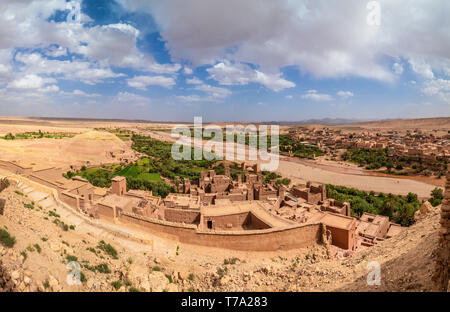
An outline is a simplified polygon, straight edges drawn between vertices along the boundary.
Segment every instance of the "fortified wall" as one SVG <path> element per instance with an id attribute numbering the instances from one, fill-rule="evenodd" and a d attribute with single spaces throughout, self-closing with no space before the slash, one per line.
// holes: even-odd
<path id="1" fill-rule="evenodd" d="M 439 233 L 439 238 L 437 250 L 436 264 L 434 278 L 436 291 L 450 291 L 449 279 L 450 259 L 450 164 L 447 168 L 446 181 L 446 185 L 444 193 L 444 197 L 441 209 L 441 218 L 440 222 L 441 226 Z"/>

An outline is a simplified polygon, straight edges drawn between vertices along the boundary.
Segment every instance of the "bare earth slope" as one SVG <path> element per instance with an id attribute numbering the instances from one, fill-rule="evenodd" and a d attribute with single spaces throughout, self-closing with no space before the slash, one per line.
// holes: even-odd
<path id="1" fill-rule="evenodd" d="M 0 193 L 0 198 L 6 199 L 5 214 L 0 216 L 0 227 L 16 237 L 16 244 L 11 248 L 0 245 L 0 258 L 5 276 L 14 282 L 14 287 L 19 291 L 117 291 L 113 285 L 119 286 L 118 291 L 137 289 L 144 291 L 375 291 L 430 291 L 433 268 L 434 249 L 436 245 L 439 221 L 438 208 L 399 235 L 343 259 L 328 259 L 326 246 L 317 246 L 307 249 L 285 252 L 257 253 L 201 248 L 163 239 L 154 239 L 154 246 L 121 238 L 71 215 L 43 200 L 30 208 L 32 194 L 25 196 L 16 193 L 17 185 L 12 185 Z M 69 271 L 66 266 L 73 257 L 67 256 L 75 256 L 86 279 L 81 285 L 68 285 L 66 279 Z M 370 261 L 379 261 L 381 268 L 381 286 L 368 286 L 366 282 L 367 271 L 366 266 Z M 111 244 L 117 251 L 117 260 L 98 246 L 101 240 Z M 66 230 L 54 220 L 76 227 Z M 103 272 L 100 266 L 106 264 L 110 272 Z M 331 255 L 339 251 L 332 246 Z"/>

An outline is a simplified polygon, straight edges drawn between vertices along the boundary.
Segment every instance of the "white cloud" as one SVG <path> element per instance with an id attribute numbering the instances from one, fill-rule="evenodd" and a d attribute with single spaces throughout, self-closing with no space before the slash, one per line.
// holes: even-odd
<path id="1" fill-rule="evenodd" d="M 175 97 L 178 99 L 185 102 L 200 102 L 205 101 L 216 102 L 221 101 L 227 97 L 232 94 L 231 90 L 224 88 L 212 86 L 204 83 L 197 79 L 189 83 L 195 86 L 192 90 L 199 91 L 205 94 L 201 96 L 196 94 L 179 96 Z"/>
<path id="2" fill-rule="evenodd" d="M 316 101 L 331 101 L 335 99 L 331 96 L 327 94 L 321 94 L 319 93 L 315 90 L 308 90 L 306 94 L 302 95 L 301 98 Z"/>
<path id="3" fill-rule="evenodd" d="M 186 83 L 189 84 L 202 84 L 203 82 L 199 79 L 197 77 L 193 77 L 193 78 L 186 79 Z"/>
<path id="4" fill-rule="evenodd" d="M 434 74 L 431 65 L 427 63 L 422 59 L 418 59 L 414 58 L 409 60 L 412 70 L 421 76 L 425 78 L 431 79 L 434 78 Z"/>
<path id="5" fill-rule="evenodd" d="M 337 95 L 340 97 L 344 99 L 346 99 L 354 96 L 354 93 L 350 91 L 341 91 L 343 90 L 339 91 L 338 90 Z"/>
<path id="6" fill-rule="evenodd" d="M 396 62 L 396 63 L 393 64 L 392 68 L 395 74 L 400 75 L 403 73 L 404 69 L 402 65 Z"/>
<path id="7" fill-rule="evenodd" d="M 176 83 L 174 79 L 175 78 L 163 76 L 137 76 L 135 77 L 127 80 L 128 85 L 131 87 L 142 90 L 146 90 L 148 86 L 152 85 L 159 86 L 167 88 L 169 88 L 173 87 Z"/>
<path id="8" fill-rule="evenodd" d="M 283 90 L 283 89 L 295 87 L 294 83 L 281 78 L 281 73 L 273 74 L 266 74 L 256 70 L 251 69 L 248 65 L 240 64 L 233 64 L 226 60 L 206 69 L 213 79 L 217 80 L 221 85 L 246 85 L 252 82 L 259 83 L 276 92 Z"/>
<path id="9" fill-rule="evenodd" d="M 18 79 L 11 82 L 7 85 L 7 88 L 14 89 L 37 89 L 41 88 L 44 84 L 44 80 L 42 77 L 35 75 L 27 75 L 23 77 Z"/>
<path id="10" fill-rule="evenodd" d="M 214 99 L 222 99 L 227 97 L 232 93 L 229 89 L 217 87 L 216 87 L 206 84 L 196 85 L 195 89 L 206 93 L 209 94 L 210 97 Z"/>
<path id="11" fill-rule="evenodd" d="M 105 79 L 122 77 L 125 74 L 115 73 L 109 68 L 105 67 L 100 67 L 98 64 L 85 61 L 77 60 L 70 61 L 68 60 L 60 61 L 62 60 L 50 60 L 43 57 L 38 53 L 25 54 L 23 53 L 17 53 L 15 60 L 24 64 L 19 66 L 23 73 L 36 75 L 39 74 L 43 74 L 67 80 L 78 80 L 91 85 L 104 81 Z"/>
<path id="12" fill-rule="evenodd" d="M 235 0 L 224 1 L 202 0 L 183 1 L 177 0 L 156 1 L 118 0 L 132 10 L 151 12 L 162 29 L 161 33 L 171 54 L 177 59 L 190 60 L 194 65 L 213 64 L 224 59 L 234 60 L 235 63 L 246 62 L 259 65 L 262 72 L 274 72 L 284 66 L 298 66 L 302 72 L 311 73 L 313 76 L 339 78 L 343 76 L 357 76 L 392 82 L 395 78 L 391 68 L 387 67 L 380 56 L 386 56 L 408 60 L 420 56 L 426 56 L 426 62 L 450 59 L 450 40 L 449 21 L 446 15 L 441 13 L 450 11 L 450 2 L 446 0 L 427 1 L 415 0 L 379 0 L 382 10 L 381 27 L 372 27 L 367 24 L 367 1 L 348 0 L 343 3 L 336 1 L 301 0 L 295 1 L 249 0 L 245 1 Z"/>
<path id="13" fill-rule="evenodd" d="M 291 99 L 294 97 L 291 95 L 286 95 L 285 98 L 287 99 Z"/>
<path id="14" fill-rule="evenodd" d="M 188 95 L 186 96 L 176 96 L 176 98 L 184 102 L 197 102 L 206 101 L 209 99 L 198 95 Z"/>
<path id="15" fill-rule="evenodd" d="M 192 69 L 188 67 L 184 67 L 183 70 L 184 74 L 189 75 L 193 74 L 193 70 Z"/>

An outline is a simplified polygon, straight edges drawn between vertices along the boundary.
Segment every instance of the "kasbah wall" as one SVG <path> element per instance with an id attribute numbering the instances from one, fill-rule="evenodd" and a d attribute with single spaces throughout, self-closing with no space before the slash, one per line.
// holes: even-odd
<path id="1" fill-rule="evenodd" d="M 300 225 L 288 228 L 257 230 L 233 231 L 201 231 L 197 229 L 197 226 L 189 224 L 179 224 L 166 221 L 151 219 L 133 213 L 122 212 L 119 216 L 119 220 L 127 224 L 132 224 L 156 234 L 160 235 L 164 233 L 165 238 L 174 239 L 182 243 L 200 245 L 210 247 L 218 247 L 227 249 L 247 251 L 267 251 L 288 250 L 307 247 L 322 243 L 322 232 L 320 223 Z"/>
<path id="2" fill-rule="evenodd" d="M 434 277 L 436 291 L 449 291 L 450 289 L 449 281 L 450 255 L 450 163 L 447 168 L 446 183 L 446 187 L 444 193 L 444 199 L 441 208 L 441 218 L 440 222 L 441 226 L 439 233 L 439 238 L 437 250 L 436 265 Z"/>

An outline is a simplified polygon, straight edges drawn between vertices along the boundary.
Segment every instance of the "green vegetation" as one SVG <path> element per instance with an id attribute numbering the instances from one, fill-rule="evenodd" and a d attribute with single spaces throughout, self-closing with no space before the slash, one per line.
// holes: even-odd
<path id="1" fill-rule="evenodd" d="M 96 271 L 98 271 L 100 273 L 107 274 L 111 273 L 111 271 L 106 263 L 102 263 L 104 264 L 100 264 L 95 267 Z"/>
<path id="2" fill-rule="evenodd" d="M 78 259 L 76 256 L 68 255 L 67 254 L 66 258 L 68 262 L 77 261 Z"/>
<path id="3" fill-rule="evenodd" d="M 218 268 L 216 273 L 221 277 L 224 275 L 225 275 L 226 272 L 228 272 L 228 267 L 220 268 L 220 267 Z"/>
<path id="4" fill-rule="evenodd" d="M 34 209 L 34 205 L 30 203 L 23 203 L 23 206 L 28 209 Z"/>
<path id="5" fill-rule="evenodd" d="M 85 283 L 87 280 L 85 275 L 81 270 L 80 273 L 80 281 L 83 283 Z"/>
<path id="6" fill-rule="evenodd" d="M 138 289 L 135 287 L 130 287 L 129 292 L 140 292 L 139 289 Z"/>
<path id="7" fill-rule="evenodd" d="M 445 172 L 448 161 L 445 159 L 433 161 L 424 160 L 419 158 L 405 156 L 399 157 L 390 155 L 388 148 L 382 149 L 360 148 L 349 148 L 342 156 L 343 160 L 352 162 L 364 167 L 369 170 L 374 169 L 386 168 L 386 171 L 381 171 L 387 173 L 400 175 L 417 174 L 422 174 L 426 176 L 430 176 L 432 172 L 436 173 L 439 177 Z"/>
<path id="8" fill-rule="evenodd" d="M 105 253 L 109 255 L 114 259 L 118 259 L 118 253 L 116 249 L 111 245 L 107 243 L 106 243 L 102 240 L 101 240 L 98 245 L 97 248 L 104 251 Z"/>
<path id="9" fill-rule="evenodd" d="M 58 139 L 66 138 L 70 138 L 74 136 L 74 134 L 68 133 L 57 133 L 43 132 L 40 130 L 37 132 L 29 132 L 19 133 L 15 134 L 9 133 L 4 136 L 0 136 L 0 139 L 8 140 L 27 139 L 51 138 Z"/>
<path id="10" fill-rule="evenodd" d="M 377 195 L 373 192 L 368 193 L 352 188 L 327 184 L 327 196 L 336 200 L 349 202 L 351 206 L 352 215 L 360 217 L 365 212 L 390 217 L 393 222 L 400 224 L 403 226 L 408 226 L 414 223 L 414 213 L 419 209 L 420 205 L 416 194 L 410 193 L 406 196 L 394 195 L 390 194 L 386 195 L 382 193 Z"/>
<path id="11" fill-rule="evenodd" d="M 0 229 L 0 243 L 6 247 L 10 248 L 13 247 L 16 241 L 14 236 L 11 236 L 9 232 L 4 229 Z"/>
<path id="12" fill-rule="evenodd" d="M 50 287 L 50 285 L 48 279 L 46 279 L 43 283 L 44 288 L 46 289 Z"/>
<path id="13" fill-rule="evenodd" d="M 173 283 L 173 279 L 171 275 L 169 274 L 165 274 L 166 277 L 169 281 L 169 283 Z"/>
<path id="14" fill-rule="evenodd" d="M 150 270 L 155 271 L 161 271 L 161 268 L 159 266 L 155 266 Z"/>
<path id="15" fill-rule="evenodd" d="M 238 259 L 240 258 L 233 257 L 234 258 L 230 258 L 224 259 L 224 265 L 232 264 L 231 265 L 237 264 L 235 263 L 240 260 Z"/>
<path id="16" fill-rule="evenodd" d="M 124 141 L 128 141 L 130 140 L 133 133 L 131 130 L 122 129 L 118 128 L 96 128 L 93 130 L 100 131 L 104 131 L 109 132 L 115 135 L 119 138 Z"/>
<path id="17" fill-rule="evenodd" d="M 230 169 L 230 174 L 233 180 L 237 181 L 237 177 L 239 173 L 240 174 L 242 179 L 244 177 L 244 173 L 241 169 L 241 167 L 238 163 L 234 162 L 233 162 L 229 165 Z M 226 172 L 224 163 L 220 163 L 214 166 L 214 170 L 217 175 L 225 175 Z"/>
<path id="18" fill-rule="evenodd" d="M 431 197 L 428 201 L 432 204 L 433 207 L 435 207 L 441 204 L 444 197 L 443 194 L 443 190 L 440 188 L 437 187 L 431 191 Z"/>
<path id="19" fill-rule="evenodd" d="M 19 195 L 24 196 L 25 196 L 23 193 L 18 190 L 15 190 L 14 192 Z"/>
<path id="20" fill-rule="evenodd" d="M 319 147 L 312 145 L 307 145 L 293 139 L 288 135 L 279 135 L 279 150 L 283 153 L 292 152 L 294 157 L 311 159 L 315 157 L 324 155 L 324 154 Z"/>
<path id="21" fill-rule="evenodd" d="M 110 284 L 115 288 L 113 289 L 118 290 L 122 287 L 122 283 L 119 281 L 115 281 Z"/>
<path id="22" fill-rule="evenodd" d="M 40 253 L 41 253 L 42 250 L 39 244 L 38 245 L 37 243 L 33 245 L 39 254 Z"/>
<path id="23" fill-rule="evenodd" d="M 150 156 L 147 161 L 147 165 L 151 171 L 148 172 L 157 172 L 161 175 L 172 180 L 176 177 L 194 179 L 198 179 L 200 176 L 200 172 L 205 169 L 209 169 L 216 161 L 203 159 L 201 160 L 194 160 L 194 149 L 191 147 L 191 160 L 177 160 L 173 159 L 171 153 L 172 147 L 171 143 L 164 142 L 148 137 L 133 135 L 132 140 L 133 141 L 132 148 L 139 152 Z M 181 148 L 180 144 L 175 146 L 174 148 Z M 190 148 L 185 146 L 184 148 Z"/>
<path id="24" fill-rule="evenodd" d="M 188 276 L 188 279 L 192 281 L 196 278 L 195 277 L 194 273 L 190 273 Z"/>
<path id="25" fill-rule="evenodd" d="M 267 184 L 274 180 L 275 180 L 275 185 L 283 185 L 288 186 L 291 182 L 291 180 L 287 178 L 282 178 L 282 176 L 274 172 L 262 171 L 263 179 L 264 184 Z"/>

